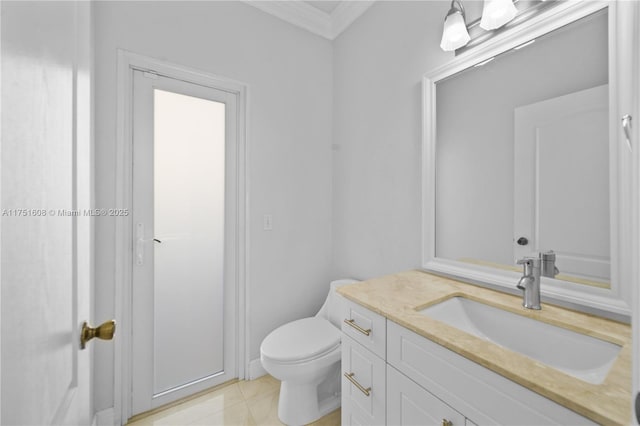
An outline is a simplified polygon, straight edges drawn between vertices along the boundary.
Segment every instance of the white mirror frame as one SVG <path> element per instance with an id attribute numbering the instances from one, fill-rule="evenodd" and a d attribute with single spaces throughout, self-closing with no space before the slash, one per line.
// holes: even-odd
<path id="1" fill-rule="evenodd" d="M 423 151 L 422 166 L 423 252 L 422 267 L 427 271 L 502 290 L 517 292 L 515 285 L 523 274 L 436 257 L 435 241 L 436 117 L 436 83 L 445 78 L 602 9 L 609 7 L 609 35 L 610 181 L 610 205 L 611 289 L 604 289 L 543 277 L 541 283 L 542 300 L 629 322 L 631 314 L 631 288 L 630 284 L 632 267 L 631 250 L 631 207 L 630 202 L 631 158 L 619 123 L 620 117 L 631 110 L 631 101 L 626 99 L 621 88 L 622 84 L 632 81 L 632 55 L 624 55 L 636 45 L 630 34 L 633 24 L 633 2 L 597 1 L 568 1 L 563 2 L 533 18 L 460 55 L 448 63 L 426 74 L 423 79 Z"/>

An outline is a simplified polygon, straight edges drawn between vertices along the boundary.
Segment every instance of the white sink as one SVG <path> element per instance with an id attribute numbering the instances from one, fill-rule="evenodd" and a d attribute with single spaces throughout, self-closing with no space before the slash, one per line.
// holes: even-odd
<path id="1" fill-rule="evenodd" d="M 589 383 L 598 384 L 603 383 L 622 346 L 596 338 L 545 323 L 462 297 L 453 297 L 420 311 L 420 313 L 488 341 L 524 355 Z"/>

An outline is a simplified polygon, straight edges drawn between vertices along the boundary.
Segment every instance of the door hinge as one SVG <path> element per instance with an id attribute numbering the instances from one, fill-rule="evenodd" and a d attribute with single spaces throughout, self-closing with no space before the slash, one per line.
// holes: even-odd
<path id="1" fill-rule="evenodd" d="M 153 79 L 157 79 L 159 77 L 158 74 L 152 71 L 143 71 L 142 73 L 145 78 Z"/>

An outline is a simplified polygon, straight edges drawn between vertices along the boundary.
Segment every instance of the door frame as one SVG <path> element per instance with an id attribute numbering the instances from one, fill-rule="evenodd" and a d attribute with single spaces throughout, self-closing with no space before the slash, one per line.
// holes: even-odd
<path id="1" fill-rule="evenodd" d="M 119 208 L 132 210 L 133 182 L 133 126 L 132 119 L 133 97 L 133 70 L 149 71 L 163 76 L 228 92 L 237 97 L 237 194 L 236 219 L 238 227 L 235 237 L 235 248 L 237 256 L 236 270 L 237 360 L 238 378 L 244 379 L 248 371 L 249 353 L 248 334 L 249 314 L 247 298 L 248 221 L 248 146 L 247 141 L 248 85 L 240 82 L 176 64 L 118 49 L 117 54 L 118 77 L 117 81 L 116 204 Z M 116 223 L 115 266 L 115 314 L 120 330 L 120 338 L 116 342 L 114 357 L 114 423 L 120 425 L 131 416 L 131 378 L 132 347 L 131 343 L 133 250 L 133 229 L 132 216 L 118 218 Z"/>
<path id="2" fill-rule="evenodd" d="M 640 78 L 636 77 L 640 74 L 640 54 L 637 49 L 640 45 L 640 5 L 633 3 L 630 9 L 633 17 L 633 39 L 631 40 L 632 54 L 630 71 L 633 76 L 633 85 L 628 91 L 631 98 L 631 114 L 633 118 L 631 126 L 631 142 L 632 146 L 631 159 L 631 177 L 630 190 L 631 198 L 630 202 L 633 220 L 631 225 L 632 235 L 632 243 L 630 261 L 632 266 L 630 276 L 633 290 L 632 295 L 632 320 L 631 324 L 633 337 L 632 364 L 631 424 L 639 424 L 640 410 L 636 412 L 635 401 L 636 395 L 640 393 L 640 281 L 640 124 Z"/>

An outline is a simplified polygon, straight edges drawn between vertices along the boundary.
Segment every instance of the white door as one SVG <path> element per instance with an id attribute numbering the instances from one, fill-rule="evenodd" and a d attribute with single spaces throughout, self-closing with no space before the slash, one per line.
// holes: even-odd
<path id="1" fill-rule="evenodd" d="M 90 317 L 91 261 L 93 250 L 91 235 L 91 213 L 81 214 L 91 208 L 91 181 L 90 4 L 82 2 L 1 2 L 2 79 L 1 244 L 1 423 L 6 425 L 91 424 L 90 350 L 79 350 L 81 324 Z"/>
<path id="2" fill-rule="evenodd" d="M 134 240 L 132 336 L 132 414 L 140 413 L 237 377 L 236 320 L 237 293 L 236 288 L 236 167 L 236 95 L 227 92 L 147 72 L 133 71 L 133 232 Z"/>
<path id="3" fill-rule="evenodd" d="M 515 109 L 514 176 L 514 261 L 524 256 L 536 255 L 539 251 L 554 250 L 557 256 L 557 265 L 561 273 L 604 282 L 610 281 L 609 178 L 609 131 L 608 84 L 521 107 Z M 527 245 L 517 244 L 521 236 L 529 240 Z M 538 170 L 546 170 L 543 175 Z"/>

